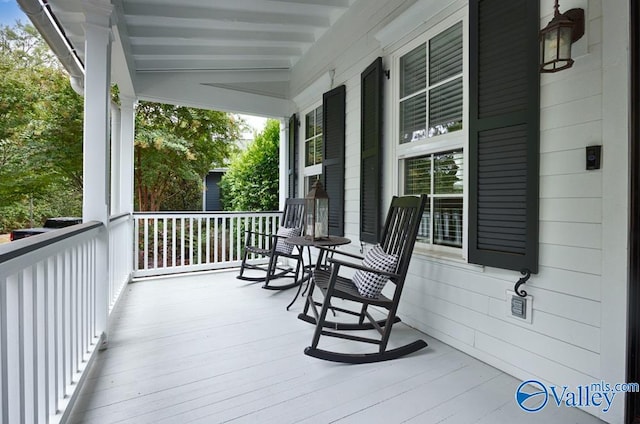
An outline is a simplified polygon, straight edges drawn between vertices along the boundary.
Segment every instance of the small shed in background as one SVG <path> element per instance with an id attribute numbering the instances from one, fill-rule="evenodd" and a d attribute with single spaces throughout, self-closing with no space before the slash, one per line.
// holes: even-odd
<path id="1" fill-rule="evenodd" d="M 203 211 L 219 211 L 223 210 L 221 199 L 221 193 L 220 184 L 222 176 L 227 172 L 228 168 L 217 168 L 210 170 L 204 180 L 203 199 Z"/>

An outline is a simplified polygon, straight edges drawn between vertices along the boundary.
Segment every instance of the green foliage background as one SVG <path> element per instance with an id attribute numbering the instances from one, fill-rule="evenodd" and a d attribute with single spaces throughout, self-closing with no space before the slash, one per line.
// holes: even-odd
<path id="1" fill-rule="evenodd" d="M 256 135 L 255 139 L 249 146 L 247 150 L 233 159 L 226 174 L 222 178 L 220 185 L 222 190 L 222 202 L 225 210 L 250 211 L 269 211 L 278 210 L 279 176 L 279 148 L 280 126 L 278 120 L 268 120 L 263 131 Z"/>
<path id="2" fill-rule="evenodd" d="M 82 163 L 83 99 L 71 89 L 68 77 L 35 29 L 29 25 L 18 23 L 12 27 L 0 26 L 0 234 L 15 228 L 42 224 L 47 216 L 80 216 L 82 204 Z"/>
<path id="3" fill-rule="evenodd" d="M 140 102 L 137 109 L 136 120 L 135 159 L 135 198 L 136 210 L 145 211 L 172 210 L 202 210 L 202 183 L 209 170 L 213 168 L 222 166 L 237 149 L 235 142 L 239 137 L 244 125 L 242 121 L 230 114 L 222 112 L 147 102 Z"/>

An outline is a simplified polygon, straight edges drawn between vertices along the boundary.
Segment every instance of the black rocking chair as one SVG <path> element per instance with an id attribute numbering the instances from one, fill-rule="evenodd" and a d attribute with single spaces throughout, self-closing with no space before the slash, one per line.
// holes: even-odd
<path id="1" fill-rule="evenodd" d="M 370 250 L 377 250 L 378 257 L 368 254 L 364 258 L 344 252 L 334 251 L 335 254 L 364 260 L 363 265 L 332 258 L 328 259 L 329 266 L 316 268 L 304 312 L 299 315 L 300 319 L 316 324 L 311 345 L 303 351 L 306 355 L 329 361 L 349 363 L 368 363 L 394 359 L 417 351 L 427 346 L 426 342 L 420 339 L 406 345 L 392 349 L 387 348 L 393 324 L 401 320 L 396 314 L 400 298 L 425 205 L 427 196 L 419 196 L 393 197 L 384 227 L 380 245 Z M 321 335 L 379 345 L 377 351 L 370 353 L 344 353 L 319 349 L 318 345 Z M 338 275 L 342 266 L 361 271 L 360 277 L 366 275 L 378 281 L 378 290 L 387 279 L 394 285 L 392 298 L 388 298 L 381 294 L 371 294 L 358 277 L 348 278 Z M 326 320 L 329 309 L 357 317 L 357 322 L 332 322 Z M 333 299 L 342 299 L 359 305 L 359 312 L 331 304 Z M 365 337 L 347 333 L 353 330 L 371 330 L 376 329 L 380 337 Z M 386 319 L 376 320 L 367 309 L 370 305 L 381 311 L 386 311 Z M 324 300 L 321 304 L 313 300 L 314 287 L 324 294 Z M 395 269 L 384 271 L 384 266 L 378 265 L 390 258 L 394 259 L 389 267 Z M 308 307 L 312 310 L 314 317 L 307 315 Z M 360 289 L 355 283 L 356 278 Z"/>
<path id="2" fill-rule="evenodd" d="M 261 233 L 256 231 L 246 231 L 246 239 L 243 258 L 238 279 L 249 281 L 264 281 L 263 289 L 282 290 L 294 287 L 299 284 L 300 260 L 300 253 L 297 247 L 285 244 L 282 240 L 292 235 L 300 235 L 303 229 L 304 215 L 304 199 L 288 198 L 285 203 L 283 214 L 280 220 L 278 234 Z M 249 257 L 269 257 L 269 263 L 256 265 L 248 262 Z M 271 285 L 272 280 L 280 278 L 293 278 L 293 282 L 283 285 Z M 278 264 L 280 258 L 287 258 L 295 261 L 295 269 L 288 266 L 282 266 Z M 243 275 L 247 269 L 263 271 L 265 274 L 256 277 Z M 263 245 L 261 246 L 260 239 Z"/>

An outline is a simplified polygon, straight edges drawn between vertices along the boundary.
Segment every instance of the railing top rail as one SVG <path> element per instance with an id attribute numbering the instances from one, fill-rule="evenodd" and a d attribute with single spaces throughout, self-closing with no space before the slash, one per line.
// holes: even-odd
<path id="1" fill-rule="evenodd" d="M 35 236 L 29 237 L 0 245 L 0 264 L 4 263 L 28 253 L 38 250 L 75 236 L 101 227 L 102 223 L 98 221 L 91 221 L 84 223 L 75 225 Z"/>
<path id="2" fill-rule="evenodd" d="M 233 216 L 242 215 L 263 215 L 282 214 L 282 211 L 163 211 L 159 212 L 134 212 L 133 215 L 136 216 L 160 216 L 158 215 L 176 216 L 185 215 L 183 216 L 200 215 L 204 216 L 221 215 L 229 215 Z"/>
<path id="3" fill-rule="evenodd" d="M 124 212 L 124 213 L 113 215 L 109 217 L 110 224 L 111 223 L 120 220 L 124 218 L 128 218 L 131 214 L 128 212 Z"/>

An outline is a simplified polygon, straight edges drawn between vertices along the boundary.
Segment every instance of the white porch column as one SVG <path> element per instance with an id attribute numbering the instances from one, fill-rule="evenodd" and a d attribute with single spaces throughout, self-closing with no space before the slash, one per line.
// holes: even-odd
<path id="1" fill-rule="evenodd" d="M 120 206 L 119 213 L 129 212 L 130 213 L 134 211 L 134 153 L 135 127 L 135 98 L 121 95 L 120 100 L 121 125 L 120 132 L 120 158 L 119 163 L 120 167 L 117 171 L 119 174 L 119 204 Z"/>
<path id="2" fill-rule="evenodd" d="M 110 193 L 109 187 L 110 113 L 110 83 L 111 31 L 110 26 L 112 7 L 110 3 L 97 0 L 82 0 L 85 17 L 85 93 L 83 145 L 84 157 L 83 221 L 101 221 L 106 229 L 100 234 L 95 253 L 96 309 L 95 335 L 101 337 L 101 347 L 106 346 L 106 336 L 109 300 L 109 234 L 108 230 Z"/>

